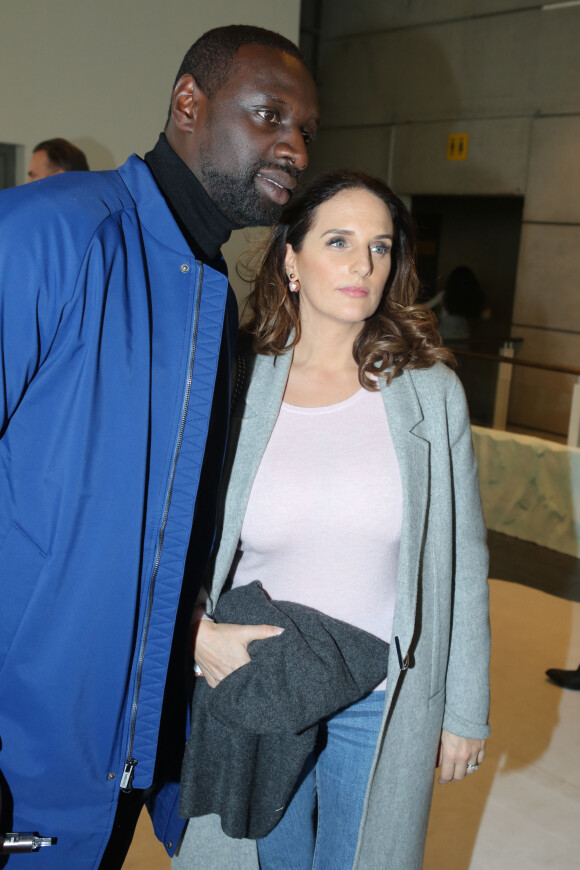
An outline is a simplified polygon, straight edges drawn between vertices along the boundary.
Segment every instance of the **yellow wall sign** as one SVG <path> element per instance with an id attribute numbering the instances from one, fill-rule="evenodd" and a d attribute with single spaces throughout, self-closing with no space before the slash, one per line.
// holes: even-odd
<path id="1" fill-rule="evenodd" d="M 449 134 L 447 140 L 447 160 L 466 160 L 467 158 L 469 134 Z"/>

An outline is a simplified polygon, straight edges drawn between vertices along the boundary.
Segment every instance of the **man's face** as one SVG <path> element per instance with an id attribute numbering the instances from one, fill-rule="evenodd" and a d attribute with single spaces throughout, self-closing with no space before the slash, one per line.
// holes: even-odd
<path id="1" fill-rule="evenodd" d="M 222 213 L 239 226 L 269 225 L 275 220 L 296 186 L 299 177 L 308 164 L 307 147 L 318 129 L 318 107 L 316 87 L 308 70 L 299 60 L 277 49 L 252 44 L 241 47 L 234 58 L 234 70 L 228 79 L 206 104 L 205 115 L 192 137 L 192 147 L 186 161 Z"/>
<path id="2" fill-rule="evenodd" d="M 51 162 L 48 157 L 47 152 L 43 150 L 39 150 L 32 154 L 27 173 L 27 182 L 35 181 L 53 175 L 62 173 L 64 170 Z"/>

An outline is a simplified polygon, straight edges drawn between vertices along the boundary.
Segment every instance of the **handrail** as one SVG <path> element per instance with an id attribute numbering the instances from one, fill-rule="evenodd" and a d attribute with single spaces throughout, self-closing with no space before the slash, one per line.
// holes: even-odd
<path id="1" fill-rule="evenodd" d="M 580 377 L 580 368 L 576 367 L 560 366 L 530 361 L 514 357 L 490 354 L 462 349 L 450 344 L 446 346 L 455 354 L 472 358 L 485 359 L 494 362 L 526 367 L 530 367 L 546 371 L 572 375 Z"/>

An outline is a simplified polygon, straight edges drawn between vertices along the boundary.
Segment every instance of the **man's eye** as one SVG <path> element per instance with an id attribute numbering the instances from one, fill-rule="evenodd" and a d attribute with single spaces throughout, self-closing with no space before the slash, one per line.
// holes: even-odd
<path id="1" fill-rule="evenodd" d="M 258 116 L 268 123 L 279 123 L 280 119 L 279 114 L 276 110 L 268 109 L 258 109 L 257 112 Z"/>
<path id="2" fill-rule="evenodd" d="M 314 139 L 314 135 L 312 131 L 306 129 L 302 129 L 301 131 L 305 144 L 308 145 L 312 143 Z"/>

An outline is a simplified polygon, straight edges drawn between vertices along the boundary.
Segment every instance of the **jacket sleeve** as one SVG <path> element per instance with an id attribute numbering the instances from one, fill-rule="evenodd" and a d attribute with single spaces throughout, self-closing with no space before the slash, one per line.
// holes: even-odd
<path id="1" fill-rule="evenodd" d="M 3 195 L 0 212 L 0 437 L 39 368 L 46 359 L 62 320 L 66 298 L 74 289 L 64 273 L 71 273 L 72 251 L 67 251 L 67 239 L 58 231 L 62 218 L 53 221 L 54 208 L 43 209 L 41 201 L 36 196 L 24 197 L 11 197 L 7 195 L 18 192 L 10 190 Z"/>
<path id="2" fill-rule="evenodd" d="M 466 400 L 461 384 L 457 380 L 447 402 L 448 424 L 450 443 L 454 525 L 453 546 L 454 571 L 451 632 L 446 687 L 446 702 L 443 727 L 456 735 L 472 738 L 488 737 L 490 632 L 489 620 L 488 555 L 475 456 L 473 451 L 470 424 Z"/>

